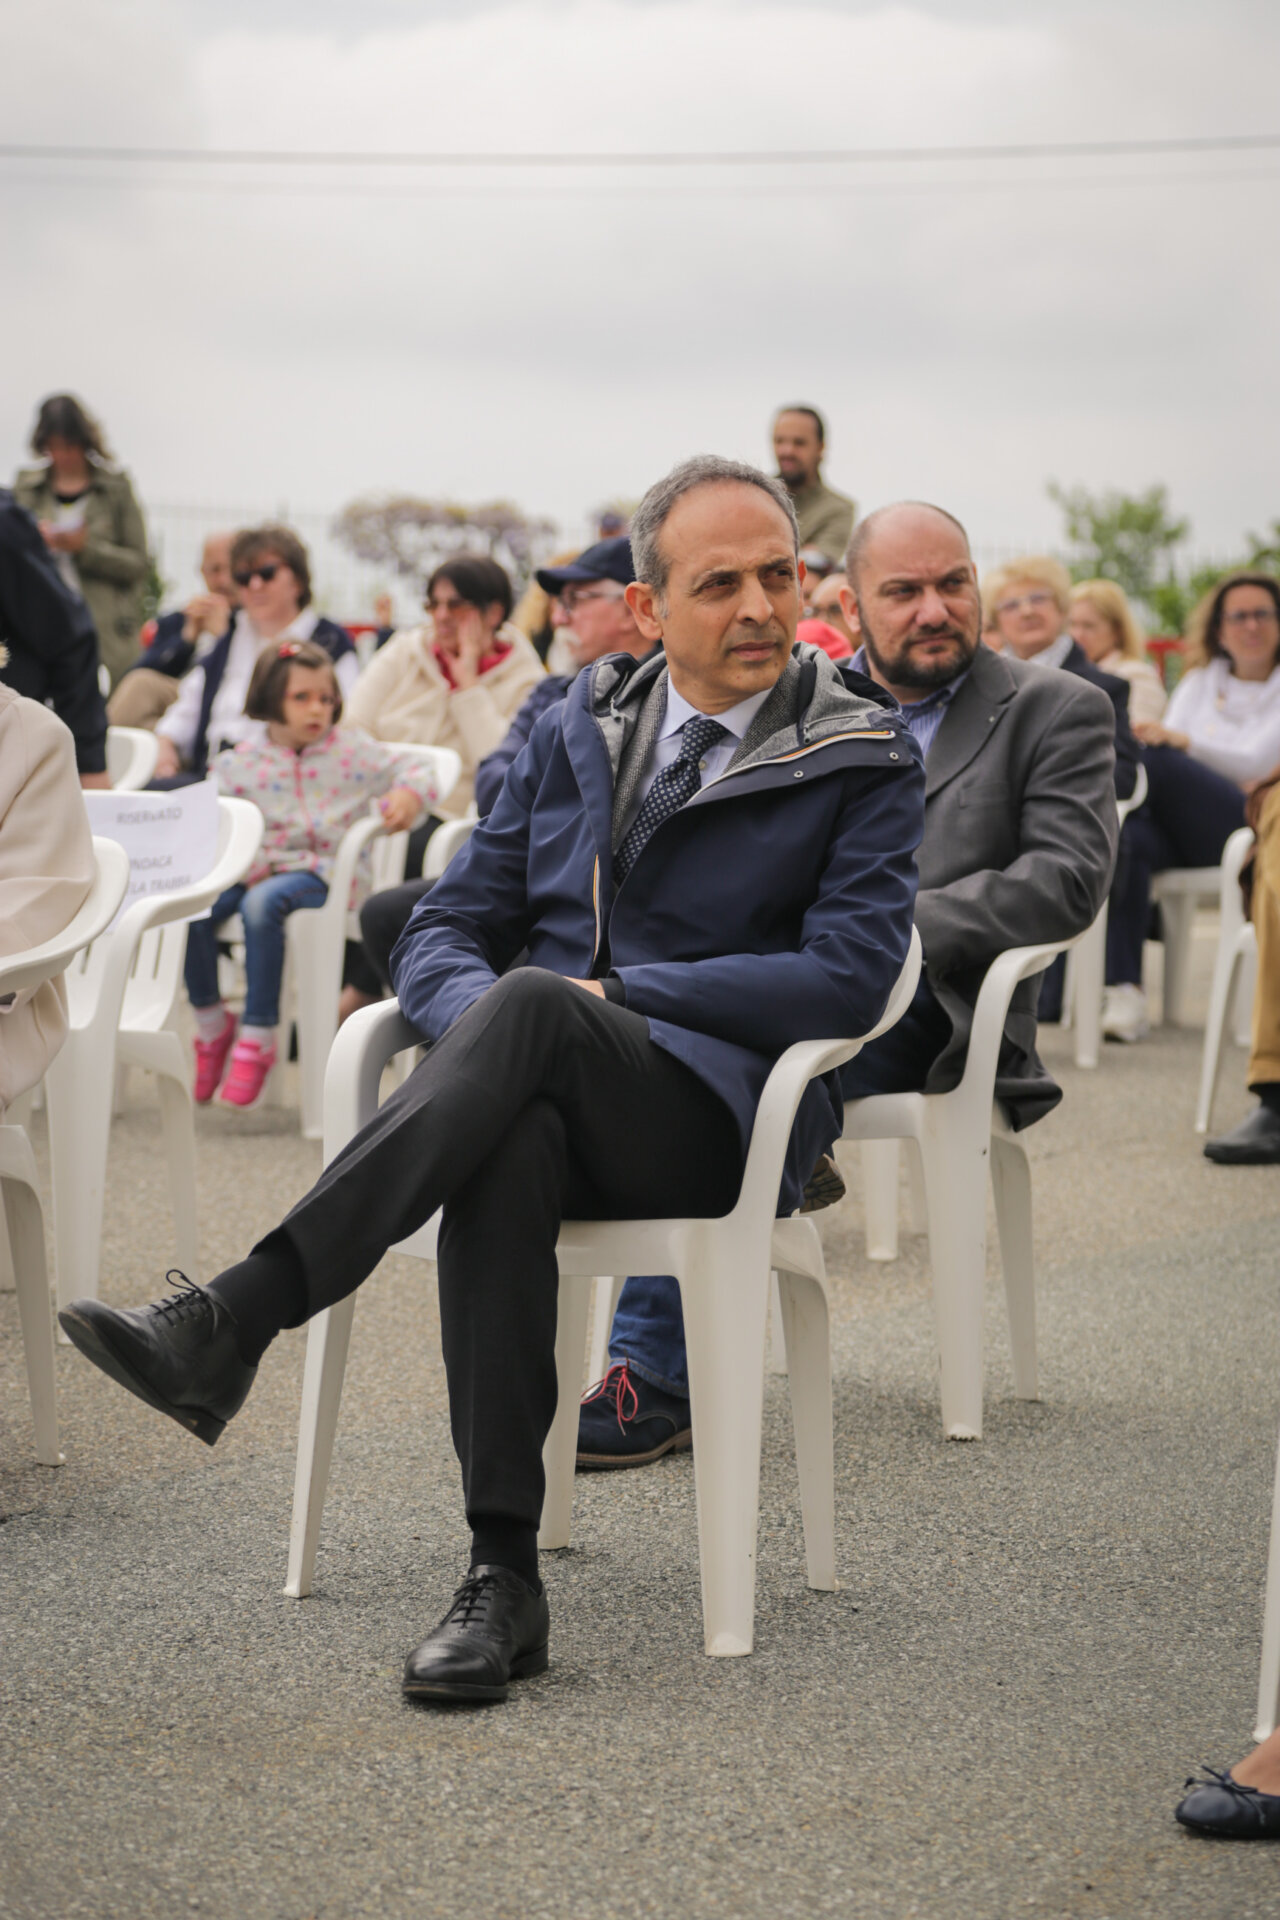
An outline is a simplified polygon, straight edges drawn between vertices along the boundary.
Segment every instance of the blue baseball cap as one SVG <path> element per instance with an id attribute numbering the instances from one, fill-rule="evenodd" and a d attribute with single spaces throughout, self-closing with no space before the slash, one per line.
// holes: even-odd
<path id="1" fill-rule="evenodd" d="M 537 570 L 535 577 L 539 586 L 552 597 L 557 596 L 567 585 L 607 579 L 616 581 L 623 585 L 630 584 L 635 578 L 629 538 L 624 534 L 595 543 L 580 554 L 577 559 L 559 566 Z"/>

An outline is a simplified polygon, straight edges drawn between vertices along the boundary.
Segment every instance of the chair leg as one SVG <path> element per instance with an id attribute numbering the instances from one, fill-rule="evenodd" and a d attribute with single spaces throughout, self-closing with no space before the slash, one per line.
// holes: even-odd
<path id="1" fill-rule="evenodd" d="M 58 1306 L 65 1307 L 78 1297 L 98 1298 L 103 1211 L 114 1080 L 115 1036 L 112 1030 L 109 1047 L 96 1047 L 86 1033 L 73 1032 L 47 1073 L 49 1137 L 53 1194 L 53 1218 Z"/>
<path id="2" fill-rule="evenodd" d="M 175 1035 L 175 1050 L 179 1056 L 172 1071 L 156 1070 L 169 1168 L 171 1202 L 174 1218 L 175 1245 L 178 1267 L 192 1280 L 199 1282 L 199 1252 L 197 1202 L 197 1157 L 192 1096 L 180 1056 L 180 1048 Z"/>
<path id="3" fill-rule="evenodd" d="M 287 1578 L 284 1592 L 291 1597 L 304 1598 L 312 1591 L 317 1546 L 341 1398 L 356 1297 L 354 1293 L 316 1316 L 309 1324 L 304 1373 Z"/>
<path id="4" fill-rule="evenodd" d="M 1260 1741 L 1270 1736 L 1280 1719 L 1280 1454 L 1278 1454 L 1274 1491 L 1265 1593 L 1262 1650 L 1257 1707 L 1257 1723 L 1254 1729 L 1254 1739 Z"/>
<path id="5" fill-rule="evenodd" d="M 338 1002 L 341 990 L 342 950 L 339 944 L 336 957 L 327 930 L 308 926 L 296 941 L 293 952 L 296 982 L 301 1130 L 304 1138 L 321 1139 L 323 1135 L 323 1091 L 327 1061 L 338 1027 Z"/>
<path id="6" fill-rule="evenodd" d="M 808 1585 L 813 1589 L 835 1590 L 833 1423 L 828 1301 L 823 1286 L 811 1278 L 780 1271 L 778 1281 L 790 1368 L 792 1412 L 805 1541 Z"/>
<path id="7" fill-rule="evenodd" d="M 709 1234 L 692 1240 L 694 1256 L 680 1273 L 688 1358 L 699 1535 L 705 1650 L 712 1657 L 750 1654 L 753 1642 L 764 1358 L 770 1267 L 767 1252 L 715 1244 Z"/>
<path id="8" fill-rule="evenodd" d="M 1220 949 L 1216 959 L 1206 1020 L 1200 1079 L 1195 1116 L 1195 1132 L 1202 1134 L 1208 1132 L 1222 1064 L 1222 1043 L 1238 975 L 1239 955 L 1233 951 Z"/>
<path id="9" fill-rule="evenodd" d="M 789 1369 L 785 1324 L 782 1304 L 779 1272 L 775 1270 L 771 1275 L 770 1297 L 769 1333 L 766 1360 L 766 1372 L 775 1376 L 786 1376 Z"/>
<path id="10" fill-rule="evenodd" d="M 1257 950 L 1255 941 L 1251 940 L 1241 948 L 1233 1011 L 1233 1030 L 1236 1047 L 1247 1051 L 1251 1047 L 1252 1033 L 1252 1012 L 1256 992 L 1257 970 Z"/>
<path id="11" fill-rule="evenodd" d="M 973 1440 L 982 1438 L 983 1408 L 983 1318 L 987 1244 L 986 1205 L 988 1141 L 975 1153 L 972 1140 L 962 1137 L 960 1126 L 948 1126 L 943 1115 L 929 1109 L 922 1147 L 928 1210 L 930 1251 L 940 1366 L 942 1422 L 946 1439 Z"/>
<path id="12" fill-rule="evenodd" d="M 899 1145 L 896 1139 L 883 1140 L 865 1140 L 861 1142 L 866 1257 L 873 1261 L 892 1261 L 898 1257 L 898 1211 Z"/>
<path id="13" fill-rule="evenodd" d="M 560 1276 L 556 1348 L 558 1391 L 557 1410 L 542 1450 L 546 1483 L 538 1542 L 540 1549 L 566 1548 L 570 1543 L 580 1399 L 591 1287 L 590 1276 Z"/>
<path id="14" fill-rule="evenodd" d="M 1068 956 L 1068 965 L 1073 987 L 1073 1008 L 1075 1024 L 1075 1065 L 1083 1069 L 1096 1069 L 1099 1063 L 1101 1044 L 1101 1023 L 1105 965 L 1107 909 L 1105 902 L 1095 921 L 1081 940 Z"/>
<path id="15" fill-rule="evenodd" d="M 588 1370 L 591 1383 L 603 1379 L 609 1368 L 609 1343 L 613 1321 L 624 1281 L 622 1276 L 596 1276 L 595 1291 L 588 1362 Z"/>
<path id="16" fill-rule="evenodd" d="M 1182 1025 L 1196 902 L 1194 896 L 1187 894 L 1163 897 L 1160 904 L 1164 935 L 1163 1024 L 1178 1026 Z"/>
<path id="17" fill-rule="evenodd" d="M 58 1466 L 64 1462 L 58 1444 L 53 1326 L 46 1262 L 43 1214 L 36 1183 L 36 1171 L 29 1141 L 21 1128 L 0 1127 L 0 1193 L 16 1279 L 19 1311 L 34 1429 L 36 1458 L 41 1465 Z"/>
<path id="18" fill-rule="evenodd" d="M 1032 1231 L 1032 1195 L 1029 1162 L 1019 1141 L 992 1134 L 992 1177 L 1012 1352 L 1015 1397 L 1024 1400 L 1038 1400 L 1034 1258 Z"/>
<path id="19" fill-rule="evenodd" d="M 16 1288 L 16 1276 L 5 1219 L 2 1193 L 0 1193 L 0 1293 L 13 1293 Z"/>

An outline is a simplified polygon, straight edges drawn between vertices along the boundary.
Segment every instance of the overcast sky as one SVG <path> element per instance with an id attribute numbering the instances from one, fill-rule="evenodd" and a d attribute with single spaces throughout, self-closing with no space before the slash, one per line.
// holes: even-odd
<path id="1" fill-rule="evenodd" d="M 1213 158 L 697 172 L 312 175 L 0 162 L 1 471 L 19 464 L 37 399 L 68 386 L 100 413 L 145 502 L 332 510 L 364 490 L 398 489 L 471 501 L 506 495 L 576 531 L 586 510 L 610 495 L 635 496 L 679 456 L 706 449 L 766 460 L 771 409 L 785 399 L 812 399 L 831 421 L 828 477 L 867 507 L 904 494 L 935 498 L 960 514 L 979 543 L 1046 542 L 1060 526 L 1045 480 L 1136 488 L 1166 480 L 1202 551 L 1225 551 L 1280 512 L 1275 455 L 1280 152 Z M 331 149 L 773 149 L 1279 132 L 1280 9 L 1273 4 L 952 0 L 883 7 L 854 0 L 360 0 L 0 0 L 0 138 L 10 141 Z"/>

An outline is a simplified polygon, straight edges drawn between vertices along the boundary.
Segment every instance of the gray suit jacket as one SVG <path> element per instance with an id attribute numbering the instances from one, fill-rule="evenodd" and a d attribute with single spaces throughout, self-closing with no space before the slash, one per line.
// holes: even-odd
<path id="1" fill-rule="evenodd" d="M 946 1092 L 961 1080 L 976 998 L 990 962 L 1005 949 L 1072 937 L 1091 924 L 1108 892 L 1115 860 L 1118 829 L 1114 782 L 1115 716 L 1106 694 L 1076 675 L 1003 657 L 980 645 L 967 678 L 951 703 L 928 754 L 925 827 L 918 859 L 920 882 L 916 912 L 929 984 L 952 1022 L 953 1036 L 931 1069 L 925 1091 Z M 1018 1129 L 1045 1115 L 1062 1095 L 1035 1052 L 1038 976 L 1017 988 L 1007 1019 L 996 1090 Z"/>

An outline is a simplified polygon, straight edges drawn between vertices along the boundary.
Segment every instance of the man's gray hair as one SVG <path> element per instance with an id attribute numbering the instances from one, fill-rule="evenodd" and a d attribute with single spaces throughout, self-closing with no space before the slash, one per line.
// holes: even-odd
<path id="1" fill-rule="evenodd" d="M 768 495 L 785 515 L 790 525 L 794 551 L 799 552 L 799 533 L 795 510 L 786 485 L 750 464 L 704 453 L 685 460 L 646 492 L 631 521 L 630 538 L 636 579 L 649 585 L 661 601 L 665 599 L 670 564 L 660 545 L 660 534 L 668 516 L 679 499 L 700 486 L 729 483 L 755 486 Z"/>

